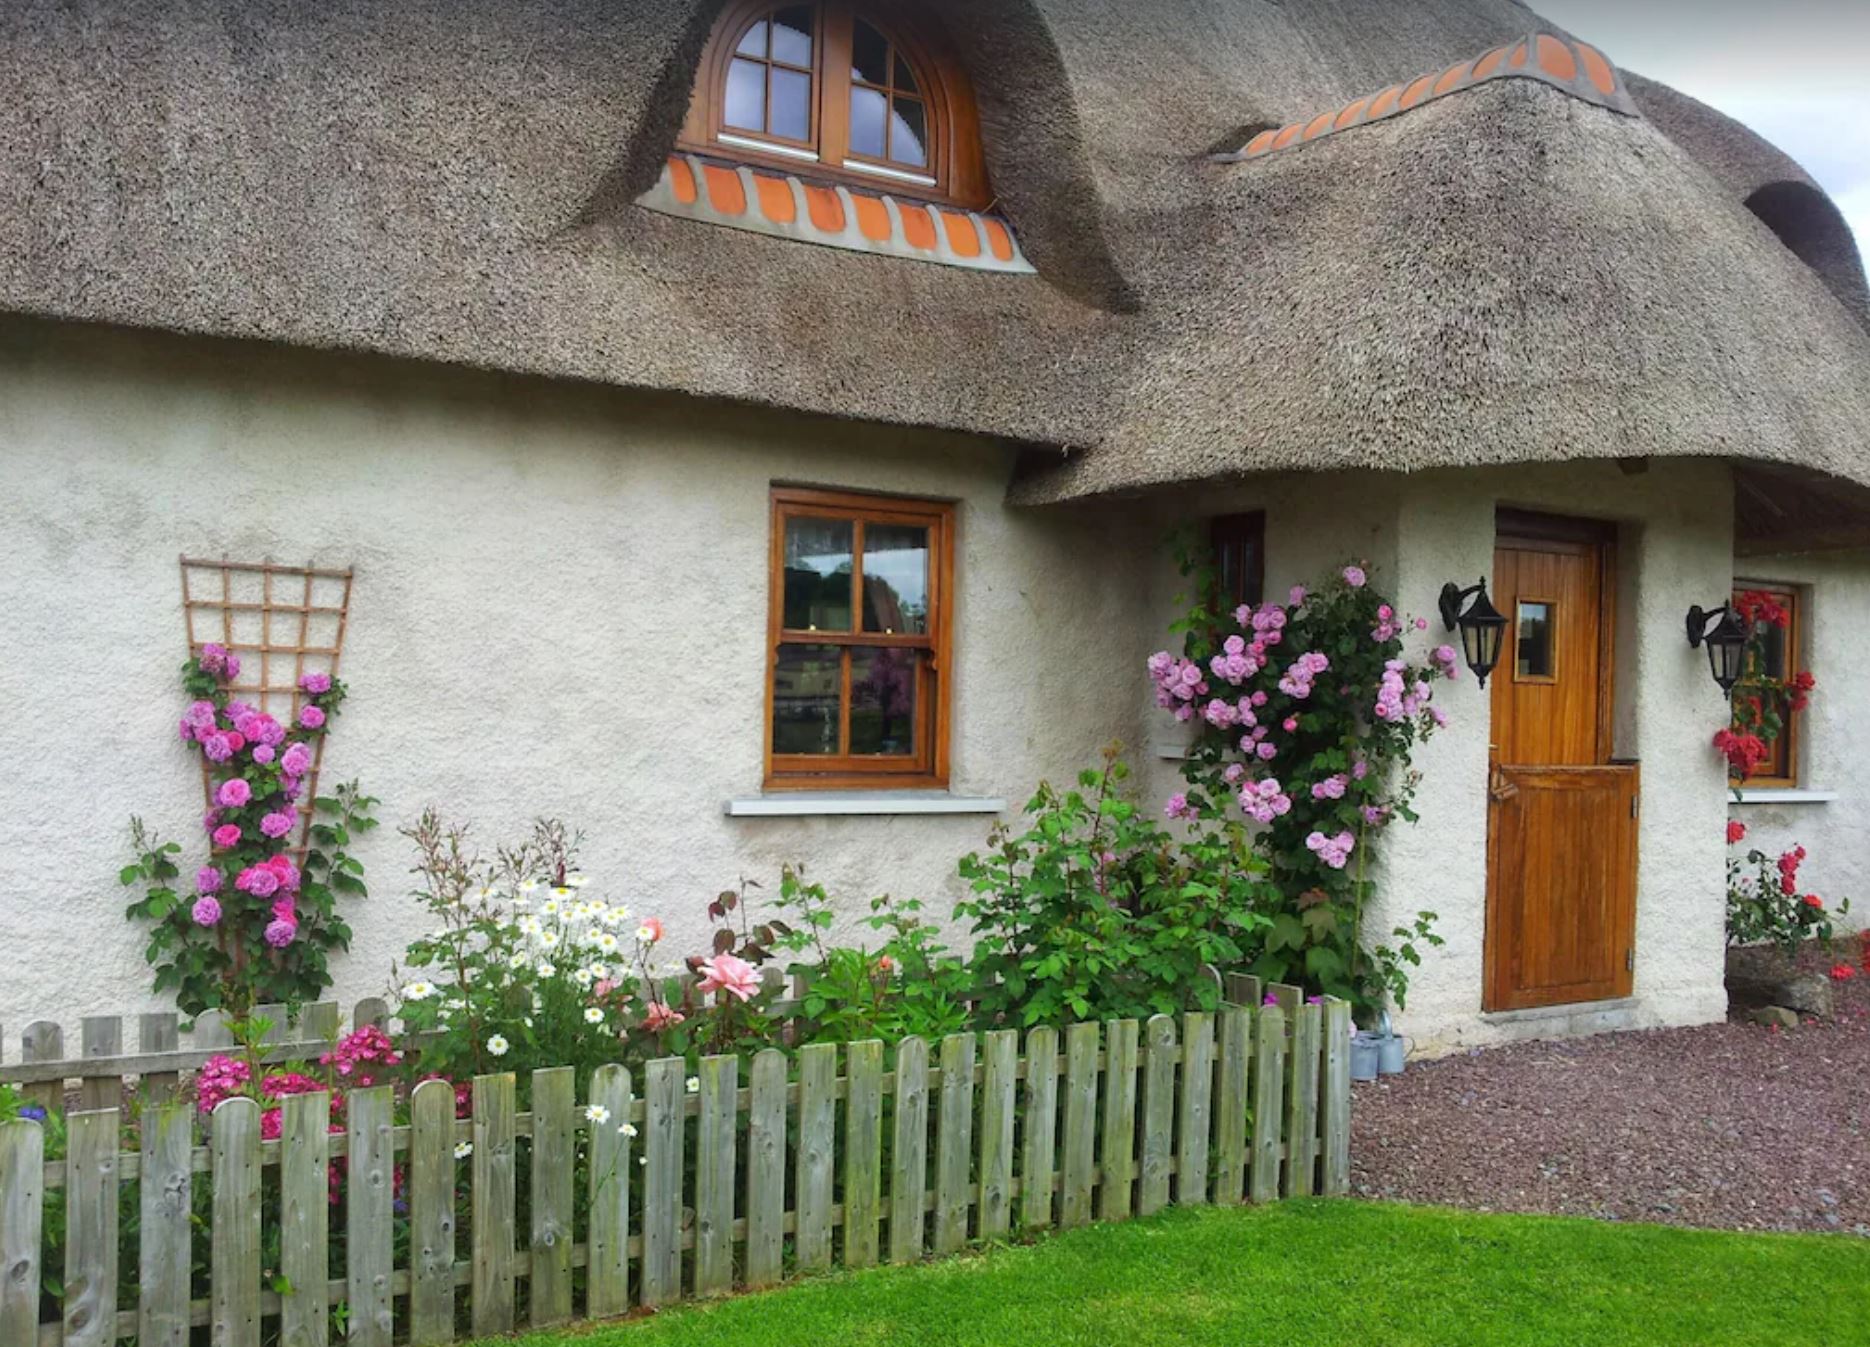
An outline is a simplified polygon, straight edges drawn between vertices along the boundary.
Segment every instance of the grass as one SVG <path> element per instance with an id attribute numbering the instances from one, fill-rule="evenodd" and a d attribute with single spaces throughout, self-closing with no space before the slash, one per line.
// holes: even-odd
<path id="1" fill-rule="evenodd" d="M 1174 1211 L 1152 1220 L 1079 1231 L 1031 1245 L 936 1263 L 828 1276 L 766 1294 L 667 1311 L 653 1318 L 524 1338 L 521 1347 L 797 1347 L 801 1344 L 916 1344 L 920 1347 L 1227 1345 L 1302 1344 L 1306 1347 L 1479 1347 L 1762 1344 L 1870 1342 L 1870 1243 L 1840 1236 L 1741 1235 L 1557 1218 L 1493 1215 L 1364 1203 L 1311 1201 L 1257 1209 Z"/>

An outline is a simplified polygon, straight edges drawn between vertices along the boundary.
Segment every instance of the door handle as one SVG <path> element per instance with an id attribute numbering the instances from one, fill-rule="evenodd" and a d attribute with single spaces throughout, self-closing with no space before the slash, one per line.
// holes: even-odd
<path id="1" fill-rule="evenodd" d="M 1503 803 L 1519 794 L 1519 787 L 1506 777 L 1504 773 L 1496 769 L 1491 773 L 1489 793 L 1491 801 L 1496 804 Z"/>

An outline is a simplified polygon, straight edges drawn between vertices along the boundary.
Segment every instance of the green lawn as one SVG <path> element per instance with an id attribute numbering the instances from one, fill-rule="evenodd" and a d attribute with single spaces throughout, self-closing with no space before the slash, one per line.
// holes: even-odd
<path id="1" fill-rule="evenodd" d="M 845 1344 L 922 1344 L 958 1347 L 1146 1347 L 1151 1344 L 1292 1344 L 1298 1347 L 1590 1345 L 1834 1344 L 1870 1342 L 1870 1243 L 1845 1236 L 1754 1236 L 1550 1218 L 1486 1215 L 1363 1203 L 1315 1201 L 1251 1210 L 1171 1212 L 1158 1219 L 1077 1232 L 1038 1244 L 925 1265 L 830 1276 L 767 1294 L 668 1311 L 654 1318 L 526 1338 L 522 1347 L 658 1347 L 668 1344 L 720 1347 L 840 1347 Z"/>

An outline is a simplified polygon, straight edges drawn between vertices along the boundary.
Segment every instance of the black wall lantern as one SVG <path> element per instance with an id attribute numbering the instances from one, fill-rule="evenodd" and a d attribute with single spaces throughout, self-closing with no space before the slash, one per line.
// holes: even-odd
<path id="1" fill-rule="evenodd" d="M 1484 576 L 1476 586 L 1462 589 L 1451 583 L 1444 585 L 1439 598 L 1440 613 L 1448 631 L 1459 631 L 1466 663 L 1483 689 L 1500 659 L 1508 619 L 1497 610 L 1488 598 Z"/>
<path id="2" fill-rule="evenodd" d="M 1747 642 L 1750 634 L 1747 625 L 1730 605 L 1707 612 L 1698 606 L 1692 606 L 1687 615 L 1687 635 L 1691 648 L 1706 647 L 1712 676 L 1724 694 L 1730 696 L 1743 675 Z"/>

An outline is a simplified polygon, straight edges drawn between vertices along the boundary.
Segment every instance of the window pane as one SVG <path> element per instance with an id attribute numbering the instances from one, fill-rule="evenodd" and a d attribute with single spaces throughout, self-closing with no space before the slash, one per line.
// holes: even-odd
<path id="1" fill-rule="evenodd" d="M 748 31 L 736 49 L 738 54 L 761 58 L 767 56 L 767 36 L 768 26 L 766 21 L 762 20 L 754 24 Z"/>
<path id="2" fill-rule="evenodd" d="M 1551 618 L 1551 605 L 1541 602 L 1520 602 L 1517 608 L 1517 675 L 1523 678 L 1549 678 L 1554 676 Z"/>
<path id="3" fill-rule="evenodd" d="M 855 155 L 881 160 L 886 155 L 885 132 L 888 99 L 883 93 L 863 88 L 853 88 L 851 106 L 850 148 Z"/>
<path id="4" fill-rule="evenodd" d="M 771 71 L 772 87 L 770 132 L 774 135 L 795 140 L 807 140 L 810 134 L 810 106 L 813 80 L 807 74 L 776 67 Z"/>
<path id="5" fill-rule="evenodd" d="M 765 112 L 765 65 L 736 58 L 731 62 L 726 82 L 724 124 L 738 129 L 762 132 L 766 131 Z"/>
<path id="6" fill-rule="evenodd" d="M 773 20 L 771 54 L 773 59 L 795 65 L 809 67 L 812 63 L 812 49 L 813 9 L 809 6 L 797 6 L 780 11 Z"/>
<path id="7" fill-rule="evenodd" d="M 871 524 L 865 530 L 864 563 L 864 631 L 887 634 L 928 634 L 929 532 L 925 527 Z"/>
<path id="8" fill-rule="evenodd" d="M 922 652 L 890 649 L 858 650 L 852 652 L 852 686 L 851 751 L 852 755 L 910 757 L 915 753 L 916 713 L 919 668 L 923 657 Z"/>
<path id="9" fill-rule="evenodd" d="M 851 610 L 854 526 L 848 521 L 795 518 L 786 521 L 783 623 L 786 630 L 847 632 L 853 629 Z"/>
<path id="10" fill-rule="evenodd" d="M 859 19 L 855 24 L 853 36 L 853 61 L 852 78 L 861 82 L 887 86 L 890 66 L 888 42 L 873 28 Z"/>
<path id="11" fill-rule="evenodd" d="M 907 62 L 898 54 L 895 60 L 894 70 L 895 74 L 894 83 L 895 89 L 900 93 L 917 94 L 919 90 L 912 71 Z"/>
<path id="12" fill-rule="evenodd" d="M 836 647 L 804 645 L 782 645 L 778 650 L 774 676 L 773 753 L 785 755 L 836 755 L 839 748 L 842 666 L 842 652 Z"/>
<path id="13" fill-rule="evenodd" d="M 919 168 L 926 167 L 928 161 L 926 149 L 926 120 L 924 106 L 919 100 L 898 98 L 894 102 L 890 150 L 890 158 L 895 162 Z"/>
<path id="14" fill-rule="evenodd" d="M 1787 649 L 1787 629 L 1765 622 L 1758 632 L 1762 649 L 1761 671 L 1768 679 L 1785 679 L 1788 670 Z"/>

